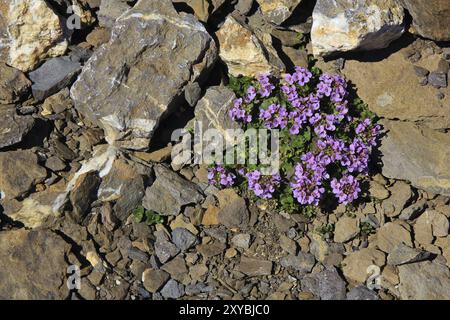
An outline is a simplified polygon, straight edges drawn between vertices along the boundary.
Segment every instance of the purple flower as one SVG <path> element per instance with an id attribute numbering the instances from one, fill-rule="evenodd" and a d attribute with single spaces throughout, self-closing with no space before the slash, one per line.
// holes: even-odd
<path id="1" fill-rule="evenodd" d="M 339 180 L 333 178 L 330 184 L 333 192 L 338 199 L 339 203 L 344 204 L 348 204 L 352 202 L 357 199 L 361 191 L 358 180 L 354 176 L 350 175 L 345 175 Z"/>
<path id="2" fill-rule="evenodd" d="M 277 174 L 270 176 L 263 176 L 260 171 L 256 170 L 246 174 L 246 176 L 248 183 L 249 190 L 252 190 L 256 196 L 265 199 L 269 199 L 273 198 L 273 195 L 277 188 L 280 184 L 281 180 L 281 175 Z"/>
<path id="3" fill-rule="evenodd" d="M 245 102 L 247 103 L 251 103 L 256 97 L 257 92 L 255 87 L 254 86 L 250 86 L 247 90 L 247 93 L 245 97 Z"/>
<path id="4" fill-rule="evenodd" d="M 215 166 L 217 167 L 209 168 L 208 171 L 208 179 L 210 184 L 220 187 L 231 187 L 234 185 L 236 177 L 233 173 L 225 171 L 227 170 L 221 166 Z"/>
<path id="5" fill-rule="evenodd" d="M 264 121 L 265 126 L 270 129 L 278 128 L 283 129 L 287 126 L 288 118 L 288 113 L 284 107 L 282 107 L 278 104 L 272 104 L 266 109 L 260 109 L 259 118 Z"/>
<path id="6" fill-rule="evenodd" d="M 305 169 L 303 164 L 300 163 L 296 165 L 295 170 L 294 178 L 290 185 L 293 191 L 293 195 L 300 204 L 305 205 L 318 205 L 323 193 L 325 192 L 325 188 L 322 185 L 322 180 L 320 175 L 315 174 L 310 170 Z"/>
<path id="7" fill-rule="evenodd" d="M 243 101 L 243 98 L 239 98 L 234 101 L 234 106 L 230 109 L 229 114 L 230 118 L 235 121 L 241 121 L 247 123 L 251 122 L 252 120 L 252 116 L 246 111 L 242 105 Z"/>
<path id="8" fill-rule="evenodd" d="M 275 89 L 275 87 L 272 83 L 271 85 L 268 74 L 260 74 L 258 77 L 259 85 L 260 83 L 260 88 L 259 93 L 261 97 L 269 97 L 274 89 Z"/>

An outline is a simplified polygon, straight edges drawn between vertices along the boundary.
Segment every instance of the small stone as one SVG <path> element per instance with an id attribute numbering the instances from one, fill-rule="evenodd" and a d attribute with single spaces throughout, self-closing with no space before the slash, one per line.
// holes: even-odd
<path id="1" fill-rule="evenodd" d="M 354 288 L 347 293 L 347 300 L 379 300 L 379 298 L 375 292 L 369 289 L 365 286 L 361 285 Z"/>
<path id="2" fill-rule="evenodd" d="M 218 216 L 219 208 L 212 205 L 209 205 L 207 209 L 203 215 L 202 221 L 202 225 L 209 226 L 218 225 L 219 223 Z"/>
<path id="3" fill-rule="evenodd" d="M 220 209 L 218 213 L 218 219 L 220 223 L 231 229 L 234 228 L 244 229 L 248 224 L 250 216 L 245 200 L 241 197 L 232 189 L 226 189 L 219 191 L 216 195 L 219 201 Z"/>
<path id="4" fill-rule="evenodd" d="M 394 210 L 386 210 L 385 213 L 388 217 L 395 217 L 399 215 L 403 209 L 411 199 L 413 195 L 411 188 L 408 184 L 402 181 L 397 181 L 390 189 L 391 196 L 383 202 L 383 208 L 391 208 Z"/>
<path id="5" fill-rule="evenodd" d="M 187 250 L 191 247 L 196 243 L 197 239 L 193 234 L 186 229 L 184 228 L 177 228 L 172 231 L 172 240 L 175 245 L 183 252 Z"/>
<path id="6" fill-rule="evenodd" d="M 333 266 L 315 274 L 311 274 L 304 277 L 301 282 L 302 290 L 310 292 L 322 300 L 344 300 L 346 296 L 346 285 L 344 281 Z"/>
<path id="7" fill-rule="evenodd" d="M 438 92 L 436 95 L 437 99 L 442 100 L 445 98 L 445 94 L 441 92 Z"/>
<path id="8" fill-rule="evenodd" d="M 214 242 L 206 244 L 201 244 L 196 247 L 199 253 L 203 255 L 205 258 L 209 258 L 217 255 L 222 254 L 226 247 L 225 244 L 219 241 L 214 241 Z"/>
<path id="9" fill-rule="evenodd" d="M 154 211 L 162 215 L 177 215 L 181 212 L 181 207 L 193 203 L 197 203 L 201 201 L 203 197 L 197 185 L 183 178 L 176 173 L 161 165 L 155 167 L 156 180 L 150 187 L 146 189 L 143 205 L 146 209 Z"/>
<path id="10" fill-rule="evenodd" d="M 372 266 L 383 267 L 385 264 L 386 259 L 384 253 L 380 251 L 373 248 L 365 248 L 358 251 L 350 253 L 342 262 L 342 268 L 344 276 L 350 281 L 353 281 L 359 283 L 365 283 L 370 274 L 370 269 L 368 268 Z"/>
<path id="11" fill-rule="evenodd" d="M 180 256 L 177 256 L 162 266 L 161 269 L 162 270 L 170 274 L 171 278 L 181 282 L 185 282 L 184 281 L 185 278 L 188 273 L 188 269 L 187 269 L 185 260 Z"/>
<path id="12" fill-rule="evenodd" d="M 430 253 L 419 249 L 414 249 L 402 243 L 398 244 L 388 256 L 387 259 L 388 264 L 395 266 L 404 264 L 417 262 L 421 261 L 426 260 L 430 257 Z"/>
<path id="13" fill-rule="evenodd" d="M 232 245 L 235 247 L 243 249 L 248 249 L 250 245 L 251 237 L 249 234 L 236 234 L 231 240 Z"/>
<path id="14" fill-rule="evenodd" d="M 168 281 L 170 277 L 168 273 L 162 270 L 151 269 L 147 269 L 143 272 L 142 277 L 142 281 L 145 288 L 145 289 L 151 293 L 155 293 L 156 292 Z"/>
<path id="15" fill-rule="evenodd" d="M 399 219 L 404 220 L 413 220 L 417 218 L 420 214 L 424 212 L 428 205 L 425 199 L 423 199 L 416 202 L 402 210 L 402 212 L 399 217 Z"/>
<path id="16" fill-rule="evenodd" d="M 438 89 L 447 87 L 447 74 L 446 74 L 442 72 L 432 72 L 428 77 L 428 82 L 434 87 Z"/>
<path id="17" fill-rule="evenodd" d="M 359 229 L 358 220 L 353 218 L 345 217 L 341 217 L 335 225 L 334 237 L 334 241 L 339 243 L 343 243 L 348 241 L 352 239 L 359 234 Z"/>
<path id="18" fill-rule="evenodd" d="M 237 254 L 237 250 L 233 248 L 230 248 L 226 250 L 225 254 L 225 258 L 231 259 L 232 258 L 236 256 Z"/>
<path id="19" fill-rule="evenodd" d="M 161 290 L 160 292 L 163 297 L 167 299 L 177 299 L 181 297 L 185 294 L 185 290 L 183 285 L 179 283 L 176 280 L 170 279 Z"/>
<path id="20" fill-rule="evenodd" d="M 171 258 L 177 255 L 180 251 L 177 246 L 170 242 L 168 239 L 167 235 L 162 231 L 157 231 L 156 234 L 156 240 L 154 245 L 155 247 L 155 252 L 157 256 L 161 263 L 165 263 L 166 262 Z"/>
<path id="21" fill-rule="evenodd" d="M 396 221 L 394 222 L 389 222 L 384 225 L 378 230 L 377 237 L 377 245 L 383 252 L 389 253 L 393 251 L 400 243 L 404 243 L 408 246 L 413 247 L 410 228 L 409 225 L 400 223 Z"/>
<path id="22" fill-rule="evenodd" d="M 305 274 L 311 272 L 311 271 L 314 266 L 316 262 L 314 256 L 312 255 L 313 254 L 300 252 L 298 255 L 289 255 L 282 258 L 281 257 L 280 264 L 285 268 L 291 268 L 303 274 Z"/>
<path id="23" fill-rule="evenodd" d="M 272 274 L 273 263 L 270 261 L 247 257 L 242 255 L 240 263 L 237 268 L 238 271 L 243 273 L 250 277 L 259 276 L 264 276 Z"/>
<path id="24" fill-rule="evenodd" d="M 288 237 L 282 234 L 281 236 L 280 234 L 280 245 L 283 250 L 290 254 L 295 255 L 297 254 L 298 248 L 297 243 Z"/>
<path id="25" fill-rule="evenodd" d="M 434 238 L 433 236 L 440 237 L 444 237 L 448 235 L 449 231 L 449 222 L 447 217 L 441 213 L 437 211 L 433 210 L 427 210 L 417 219 L 414 225 L 415 240 L 423 245 L 431 244 Z"/>
<path id="26" fill-rule="evenodd" d="M 421 78 L 424 77 L 428 76 L 430 72 L 426 69 L 422 67 L 418 66 L 414 66 L 414 70 L 416 75 Z"/>
<path id="27" fill-rule="evenodd" d="M 390 194 L 388 190 L 381 184 L 375 181 L 370 181 L 370 185 L 369 190 L 370 195 L 375 198 L 380 200 L 384 200 L 388 198 Z"/>

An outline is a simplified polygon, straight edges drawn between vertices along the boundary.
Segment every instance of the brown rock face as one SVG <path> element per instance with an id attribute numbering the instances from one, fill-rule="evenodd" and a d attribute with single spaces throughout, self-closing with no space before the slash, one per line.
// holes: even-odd
<path id="1" fill-rule="evenodd" d="M 414 186 L 431 192 L 450 196 L 450 156 L 448 147 L 450 144 L 450 134 L 437 131 L 408 122 L 394 121 L 385 120 L 381 123 L 388 132 L 380 148 L 383 155 L 382 159 L 383 163 L 383 175 L 387 177 L 411 181 Z"/>
<path id="2" fill-rule="evenodd" d="M 446 41 L 450 40 L 450 1 L 446 0 L 430 0 L 426 1 L 416 0 L 401 0 L 404 6 L 409 12 L 413 18 L 413 25 L 421 36 L 439 41 Z"/>
<path id="3" fill-rule="evenodd" d="M 65 299 L 69 292 L 66 282 L 66 274 L 68 266 L 65 259 L 66 255 L 70 252 L 71 246 L 53 232 L 48 230 L 28 231 L 21 229 L 22 230 L 0 232 L 0 299 L 24 299 L 28 300 L 45 299 Z"/>
<path id="4" fill-rule="evenodd" d="M 3 197 L 7 199 L 12 199 L 22 195 L 29 191 L 33 186 L 42 181 L 43 181 L 47 174 L 45 169 L 37 164 L 37 157 L 31 150 L 21 150 L 17 151 L 6 152 L 0 153 L 0 189 L 3 194 Z"/>

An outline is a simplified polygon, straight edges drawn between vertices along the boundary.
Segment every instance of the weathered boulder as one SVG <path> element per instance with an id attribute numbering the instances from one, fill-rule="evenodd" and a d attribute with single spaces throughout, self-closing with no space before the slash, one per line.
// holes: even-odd
<path id="1" fill-rule="evenodd" d="M 392 41 L 400 37 L 404 31 L 403 18 L 404 20 L 404 10 L 396 0 L 374 0 L 364 1 L 340 0 L 334 1 L 322 0 L 318 0 L 313 12 L 313 23 L 311 33 L 311 40 L 314 55 L 319 56 L 329 55 L 338 52 L 344 52 L 354 50 L 370 50 L 384 48 L 388 46 Z"/>
<path id="2" fill-rule="evenodd" d="M 143 202 L 144 207 L 149 210 L 152 210 L 162 215 L 177 215 L 181 212 L 181 207 L 193 203 L 197 203 L 201 201 L 203 197 L 197 185 L 183 178 L 174 172 L 161 165 L 155 167 L 156 181 L 148 188 L 147 188 Z"/>
<path id="3" fill-rule="evenodd" d="M 149 141 L 162 118 L 174 111 L 184 95 L 186 85 L 200 80 L 215 62 L 217 54 L 215 43 L 204 27 L 192 15 L 176 13 L 170 0 L 156 1 L 140 0 L 135 6 L 117 19 L 113 29 L 110 41 L 95 52 L 84 68 L 71 90 L 76 109 L 91 122 L 104 128 L 107 142 L 132 149 L 144 149 L 148 147 Z"/>
<path id="4" fill-rule="evenodd" d="M 416 187 L 426 190 L 430 192 L 450 196 L 450 155 L 447 148 L 450 144 L 450 134 L 437 131 L 409 122 L 383 120 L 382 124 L 387 131 L 387 135 L 382 141 L 380 149 L 382 156 L 383 165 L 382 170 L 384 176 L 397 179 L 408 180 Z"/>
<path id="5" fill-rule="evenodd" d="M 0 80 L 0 104 L 9 104 L 18 102 L 22 98 L 26 95 L 29 90 L 31 83 L 22 72 L 14 68 L 12 68 L 3 63 L 0 63 L 0 73 L 2 76 Z"/>
<path id="6" fill-rule="evenodd" d="M 17 115 L 15 105 L 9 105 L 7 106 L 0 106 L 0 148 L 10 146 L 22 141 L 23 137 L 32 129 L 35 122 L 33 116 L 21 116 Z"/>
<path id="7" fill-rule="evenodd" d="M 400 283 L 399 285 L 400 297 L 405 300 L 446 300 L 450 299 L 450 269 L 446 266 L 435 262 L 426 261 L 422 262 L 402 265 L 398 267 L 399 271 Z"/>
<path id="8" fill-rule="evenodd" d="M 131 8 L 126 1 L 118 0 L 101 0 L 101 3 L 99 7 L 99 11 L 97 13 L 98 18 L 100 26 L 111 28 L 114 24 L 116 19 L 122 15 L 125 12 Z"/>
<path id="9" fill-rule="evenodd" d="M 2 284 L 0 287 L 0 299 L 16 299 L 35 300 L 50 299 L 61 300 L 67 298 L 69 290 L 66 284 L 67 263 L 66 258 L 70 252 L 71 246 L 50 230 L 28 231 L 24 229 L 0 232 L 0 259 L 1 263 L 0 274 L 0 280 Z"/>
<path id="10" fill-rule="evenodd" d="M 274 49 L 271 45 L 269 39 L 262 39 L 258 36 L 246 25 L 230 15 L 216 34 L 220 45 L 220 50 L 219 54 L 221 58 L 227 66 L 229 73 L 235 76 L 241 75 L 248 76 L 254 76 L 260 73 L 279 73 L 285 69 L 283 62 L 274 54 Z"/>
<path id="11" fill-rule="evenodd" d="M 438 41 L 446 41 L 450 40 L 450 2 L 447 0 L 431 0 L 425 1 L 401 0 L 402 3 L 409 12 L 413 19 L 413 25 L 418 33 L 422 36 L 428 38 Z"/>
<path id="12" fill-rule="evenodd" d="M 44 180 L 47 175 L 46 169 L 38 165 L 38 157 L 30 150 L 21 150 L 17 151 L 0 152 L 0 190 L 4 199 L 12 199 L 23 195 L 36 185 Z"/>
<path id="13" fill-rule="evenodd" d="M 30 71 L 44 59 L 63 55 L 67 49 L 68 43 L 63 19 L 56 14 L 46 1 L 40 0 L 0 0 L 0 45 L 0 60 L 22 71 Z"/>
<path id="14" fill-rule="evenodd" d="M 293 12 L 302 1 L 303 0 L 257 0 L 257 1 L 264 16 L 267 20 L 275 24 L 279 25 L 285 21 L 291 16 Z"/>

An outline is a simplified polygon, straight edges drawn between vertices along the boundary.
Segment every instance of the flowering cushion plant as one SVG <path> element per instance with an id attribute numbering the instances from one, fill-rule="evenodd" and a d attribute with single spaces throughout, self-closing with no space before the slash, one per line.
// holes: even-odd
<path id="1" fill-rule="evenodd" d="M 256 197 L 263 199 L 273 199 L 280 206 L 288 211 L 292 211 L 302 207 L 331 203 L 352 204 L 361 194 L 361 182 L 368 174 L 370 156 L 380 131 L 380 126 L 376 124 L 374 115 L 370 113 L 360 99 L 355 97 L 344 78 L 340 75 L 322 74 L 316 67 L 310 70 L 296 66 L 294 74 L 286 74 L 279 80 L 267 74 L 259 75 L 256 80 L 247 77 L 231 78 L 230 85 L 238 97 L 229 112 L 229 116 L 246 128 L 280 129 L 280 172 L 270 176 L 263 176 L 258 165 L 236 166 L 216 166 L 209 169 L 209 181 L 219 187 L 239 186 L 247 190 Z"/>

